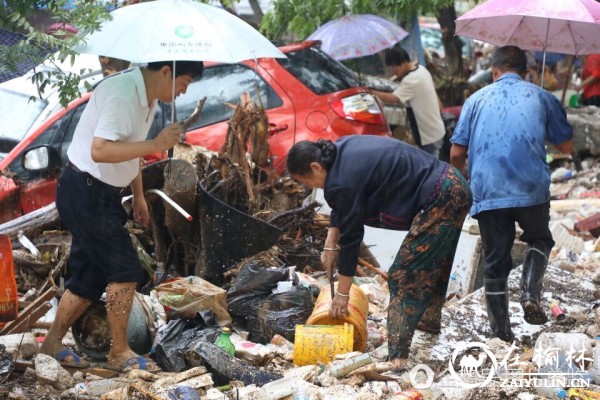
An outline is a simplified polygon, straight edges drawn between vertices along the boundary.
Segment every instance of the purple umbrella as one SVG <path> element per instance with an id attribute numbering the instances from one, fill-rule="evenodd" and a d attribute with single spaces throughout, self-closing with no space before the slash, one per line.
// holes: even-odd
<path id="1" fill-rule="evenodd" d="M 349 15 L 327 22 L 310 35 L 306 40 L 318 40 L 322 42 L 321 49 L 336 60 L 342 60 L 361 57 L 374 54 L 391 47 L 409 34 L 401 28 L 383 17 L 367 14 L 360 15 Z"/>

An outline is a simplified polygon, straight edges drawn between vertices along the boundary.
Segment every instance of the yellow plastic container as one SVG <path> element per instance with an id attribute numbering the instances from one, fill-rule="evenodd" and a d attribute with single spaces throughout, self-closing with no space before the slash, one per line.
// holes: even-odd
<path id="1" fill-rule="evenodd" d="M 329 286 L 324 287 L 321 291 L 318 297 L 311 315 L 307 320 L 306 325 L 336 325 L 348 323 L 354 326 L 354 341 L 353 350 L 363 352 L 366 350 L 368 337 L 367 324 L 368 309 L 369 303 L 368 299 L 364 292 L 357 285 L 352 284 L 349 294 L 350 296 L 348 306 L 349 315 L 342 319 L 334 319 L 329 316 L 329 312 L 331 305 L 331 291 Z M 335 286 L 337 291 L 337 282 Z"/>
<path id="2" fill-rule="evenodd" d="M 345 323 L 342 325 L 297 325 L 295 331 L 294 356 L 293 360 L 295 364 L 299 366 L 310 365 L 321 363 L 325 364 L 333 360 L 336 355 L 351 352 L 353 347 L 354 328 L 351 324 Z"/>

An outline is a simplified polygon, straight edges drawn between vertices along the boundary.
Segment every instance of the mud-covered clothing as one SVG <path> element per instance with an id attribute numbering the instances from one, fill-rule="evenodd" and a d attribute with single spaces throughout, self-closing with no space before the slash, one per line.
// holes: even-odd
<path id="1" fill-rule="evenodd" d="M 61 219 L 72 235 L 72 244 L 68 264 L 68 277 L 65 287 L 76 295 L 91 300 L 99 299 L 109 282 L 127 283 L 143 281 L 146 277 L 125 225 L 128 217 L 122 205 L 120 191 L 131 183 L 139 173 L 140 164 L 138 158 L 118 163 L 97 163 L 92 160 L 92 144 L 95 136 L 112 141 L 132 142 L 145 140 L 153 119 L 156 102 L 148 106 L 147 94 L 141 70 L 136 68 L 129 72 L 107 78 L 96 88 L 77 125 L 72 142 L 68 150 L 69 163 L 63 170 L 58 182 L 56 204 Z"/>
<path id="2" fill-rule="evenodd" d="M 545 203 L 550 200 L 550 171 L 546 159 L 545 141 L 558 145 L 573 138 L 573 131 L 566 118 L 566 112 L 558 99 L 546 90 L 522 80 L 520 76 L 514 73 L 506 73 L 490 85 L 481 89 L 467 99 L 462 109 L 460 117 L 451 139 L 453 143 L 468 147 L 468 164 L 473 201 L 471 212 L 474 216 L 483 211 L 505 208 L 526 207 Z"/>
<path id="3" fill-rule="evenodd" d="M 550 214 L 550 202 L 529 207 L 520 207 L 485 211 L 478 214 L 477 219 L 480 230 L 485 259 L 484 274 L 484 279 L 507 279 L 513 266 L 511 252 L 514 242 L 516 231 L 515 222 L 524 232 L 520 235 L 519 240 L 528 244 L 530 248 L 542 249 L 544 253 L 549 253 L 555 243 L 549 228 Z"/>
<path id="4" fill-rule="evenodd" d="M 124 226 L 127 220 L 127 215 L 121 203 L 120 188 L 116 188 L 75 170 L 71 167 L 64 168 L 58 181 L 56 203 L 61 220 L 72 235 L 72 241 L 68 264 L 68 272 L 65 287 L 78 296 L 92 301 L 99 300 L 109 282 L 144 282 L 145 274 L 133 245 L 128 231 Z"/>
<path id="5" fill-rule="evenodd" d="M 364 225 L 393 230 L 408 230 L 413 223 L 414 218 L 432 205 L 439 196 L 450 166 L 421 150 L 396 139 L 373 136 L 364 136 L 355 135 L 342 138 L 335 142 L 337 155 L 333 164 L 328 171 L 324 189 L 324 198 L 332 209 L 330 226 L 339 228 L 340 232 L 339 244 L 341 248 L 338 273 L 347 276 L 353 276 L 355 272 L 360 246 L 364 233 Z"/>
<path id="6" fill-rule="evenodd" d="M 438 307 L 438 315 L 445 300 L 450 274 L 456 249 L 463 223 L 471 204 L 471 194 L 468 184 L 454 167 L 450 167 L 442 183 L 434 202 L 415 216 L 407 236 L 404 240 L 388 273 L 388 283 L 390 291 L 390 303 L 388 311 L 388 345 L 390 358 L 407 358 L 416 325 L 421 319 L 428 307 Z M 441 301 L 432 305 L 432 299 L 437 298 Z"/>

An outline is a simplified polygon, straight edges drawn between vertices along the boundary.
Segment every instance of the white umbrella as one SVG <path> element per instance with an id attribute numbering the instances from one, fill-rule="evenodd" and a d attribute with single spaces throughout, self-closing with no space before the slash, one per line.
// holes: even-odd
<path id="1" fill-rule="evenodd" d="M 235 63 L 243 60 L 267 57 L 285 58 L 284 54 L 266 38 L 244 21 L 223 9 L 191 0 L 156 0 L 122 7 L 110 13 L 112 20 L 102 23 L 99 30 L 85 37 L 84 41 L 74 49 L 81 53 L 87 53 L 117 58 L 139 63 L 170 60 L 181 61 L 210 61 L 226 63 Z"/>
<path id="2" fill-rule="evenodd" d="M 84 37 L 84 42 L 75 47 L 76 52 L 112 57 L 139 63 L 145 63 L 157 61 L 209 61 L 227 63 L 235 63 L 243 60 L 262 58 L 286 58 L 284 54 L 264 36 L 244 21 L 223 9 L 191 0 L 156 0 L 122 7 L 110 13 L 112 19 L 101 24 L 100 29 Z M 174 98 L 172 104 L 172 120 L 175 121 Z M 173 94 L 176 89 L 173 81 Z"/>

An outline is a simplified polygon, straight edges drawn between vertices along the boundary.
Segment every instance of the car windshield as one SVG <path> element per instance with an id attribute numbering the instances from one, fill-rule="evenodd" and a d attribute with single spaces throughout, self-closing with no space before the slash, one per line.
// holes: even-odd
<path id="1" fill-rule="evenodd" d="M 23 138 L 39 116 L 49 103 L 44 99 L 30 100 L 30 96 L 2 88 L 0 88 L 0 110 L 2 110 L 2 116 L 0 119 L 0 140 L 10 140 L 18 142 Z"/>
<path id="2" fill-rule="evenodd" d="M 285 69 L 293 75 L 305 85 L 318 95 L 323 95 L 351 88 L 361 86 L 355 75 L 343 65 L 335 61 L 323 52 L 316 48 L 312 47 L 310 48 L 286 53 L 287 59 L 276 59 Z"/>
<path id="3" fill-rule="evenodd" d="M 187 129 L 195 129 L 230 119 L 233 114 L 233 110 L 225 104 L 238 104 L 240 100 L 240 94 L 244 92 L 257 93 L 260 97 L 261 103 L 266 110 L 278 107 L 283 104 L 281 99 L 273 89 L 252 69 L 240 64 L 225 64 L 207 68 L 204 72 L 201 79 L 189 85 L 185 94 L 177 98 L 176 103 L 177 120 L 181 121 L 190 116 L 196 107 L 197 101 L 207 95 L 207 100 L 202 109 L 202 117 Z M 166 117 L 170 120 L 170 105 L 166 109 Z"/>

